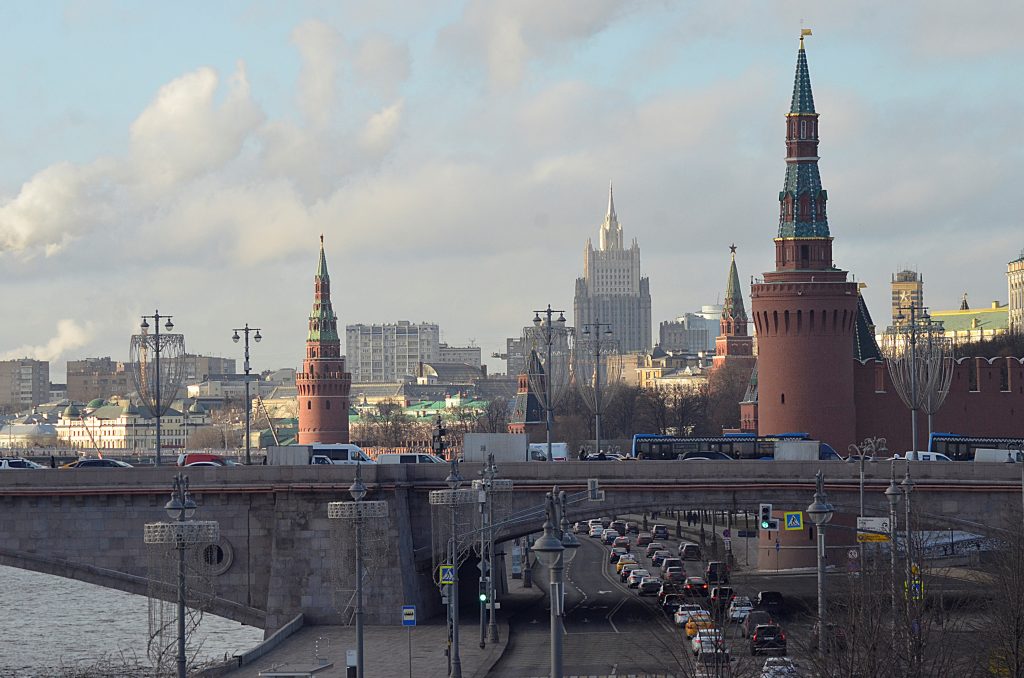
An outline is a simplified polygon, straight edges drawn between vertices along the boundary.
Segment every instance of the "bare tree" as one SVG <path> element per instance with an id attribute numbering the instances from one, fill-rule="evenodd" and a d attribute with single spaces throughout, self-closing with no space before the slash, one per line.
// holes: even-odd
<path id="1" fill-rule="evenodd" d="M 483 433 L 506 433 L 511 413 L 510 403 L 508 399 L 501 397 L 495 397 L 489 403 L 483 414 L 476 421 L 476 431 Z"/>

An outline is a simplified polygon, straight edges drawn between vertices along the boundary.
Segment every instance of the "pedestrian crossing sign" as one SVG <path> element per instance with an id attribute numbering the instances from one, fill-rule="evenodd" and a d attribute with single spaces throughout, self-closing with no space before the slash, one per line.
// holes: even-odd
<path id="1" fill-rule="evenodd" d="M 454 566 L 449 564 L 439 565 L 439 574 L 440 584 L 445 585 L 450 585 L 454 584 Z"/>
<path id="2" fill-rule="evenodd" d="M 793 512 L 784 512 L 785 530 L 803 530 L 803 523 L 802 512 L 798 511 Z"/>

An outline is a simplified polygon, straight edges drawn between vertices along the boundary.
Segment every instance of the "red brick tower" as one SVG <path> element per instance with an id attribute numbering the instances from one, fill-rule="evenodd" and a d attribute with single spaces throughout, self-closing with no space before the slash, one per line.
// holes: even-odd
<path id="1" fill-rule="evenodd" d="M 730 245 L 731 260 L 725 297 L 720 322 L 720 334 L 716 339 L 716 351 L 713 361 L 713 369 L 717 369 L 725 365 L 741 365 L 748 370 L 753 368 L 755 360 L 753 354 L 753 339 L 747 333 L 748 318 L 745 309 L 735 259 L 736 245 Z"/>
<path id="2" fill-rule="evenodd" d="M 832 245 L 826 214 L 827 193 L 822 187 L 818 170 L 818 115 L 815 111 L 805 51 L 801 36 L 791 110 L 786 116 L 787 136 L 786 177 L 780 200 L 779 232 L 775 240 L 776 270 L 764 273 L 764 281 L 752 286 L 751 299 L 758 344 L 758 433 L 763 434 L 802 431 L 841 450 L 856 440 L 853 377 L 853 353 L 858 297 L 856 284 L 847 280 L 847 272 L 833 266 Z"/>
<path id="3" fill-rule="evenodd" d="M 321 235 L 320 257 L 315 277 L 315 292 L 306 345 L 306 354 L 301 372 L 296 375 L 299 418 L 298 427 L 298 444 L 327 443 L 349 443 L 348 413 L 351 376 L 345 369 L 345 358 L 341 353 L 336 316 L 333 311 L 330 298 L 330 283 L 324 250 L 323 239 Z"/>

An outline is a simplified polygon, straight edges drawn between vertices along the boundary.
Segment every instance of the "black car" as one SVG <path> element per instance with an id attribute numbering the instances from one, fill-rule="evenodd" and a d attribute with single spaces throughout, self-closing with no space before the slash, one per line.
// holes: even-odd
<path id="1" fill-rule="evenodd" d="M 750 649 L 751 655 L 756 655 L 762 653 L 773 653 L 785 655 L 787 651 L 786 642 L 786 637 L 780 626 L 773 624 L 766 624 L 755 627 L 750 639 Z"/>
<path id="2" fill-rule="evenodd" d="M 669 539 L 669 535 L 668 526 L 661 524 L 657 524 L 653 526 L 652 532 L 652 536 L 656 539 L 660 539 L 665 540 Z"/>
<path id="3" fill-rule="evenodd" d="M 762 610 L 752 610 L 747 616 L 740 625 L 742 637 L 749 637 L 757 626 L 769 624 L 774 622 L 769 612 Z"/>
<path id="4" fill-rule="evenodd" d="M 108 458 L 85 458 L 67 465 L 65 467 L 78 469 L 87 468 L 131 468 L 132 466 L 128 463 Z"/>
<path id="5" fill-rule="evenodd" d="M 729 584 L 729 572 L 727 564 L 721 561 L 710 561 L 707 566 L 705 572 L 705 579 L 711 584 Z"/>
<path id="6" fill-rule="evenodd" d="M 661 597 L 661 606 L 664 613 L 669 617 L 673 616 L 678 606 L 689 602 L 685 595 L 677 593 L 671 593 Z"/>
<path id="7" fill-rule="evenodd" d="M 784 606 L 784 598 L 780 591 L 761 591 L 758 594 L 755 604 L 755 609 L 765 610 L 774 616 L 780 613 Z"/>

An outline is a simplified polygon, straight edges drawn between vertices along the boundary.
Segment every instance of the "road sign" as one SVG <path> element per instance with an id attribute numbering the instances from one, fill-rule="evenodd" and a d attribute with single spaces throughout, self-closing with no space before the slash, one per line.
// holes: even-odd
<path id="1" fill-rule="evenodd" d="M 867 542 L 886 542 L 890 541 L 889 533 L 890 529 L 889 518 L 871 517 L 858 517 L 857 522 L 857 541 L 862 543 Z"/>
<path id="2" fill-rule="evenodd" d="M 732 546 L 732 542 L 731 538 L 727 537 L 723 537 L 724 548 L 728 551 L 731 551 Z"/>
<path id="3" fill-rule="evenodd" d="M 727 538 L 726 539 L 731 537 L 731 531 L 729 528 L 725 528 L 724 530 L 723 528 L 722 534 L 723 538 Z"/>
<path id="4" fill-rule="evenodd" d="M 416 626 L 416 610 L 415 606 L 408 605 L 402 607 L 402 626 Z"/>
<path id="5" fill-rule="evenodd" d="M 450 585 L 455 583 L 455 573 L 454 566 L 449 564 L 439 565 L 439 580 L 441 585 Z"/>
<path id="6" fill-rule="evenodd" d="M 781 545 L 779 539 L 776 539 L 775 542 L 775 549 L 777 553 L 780 551 Z"/>
<path id="7" fill-rule="evenodd" d="M 796 530 L 803 530 L 803 521 L 802 512 L 798 511 L 793 512 L 784 512 L 785 528 L 787 531 Z"/>
<path id="8" fill-rule="evenodd" d="M 859 556 L 859 551 L 856 549 L 849 549 L 848 554 L 849 559 L 854 560 L 856 560 Z"/>

